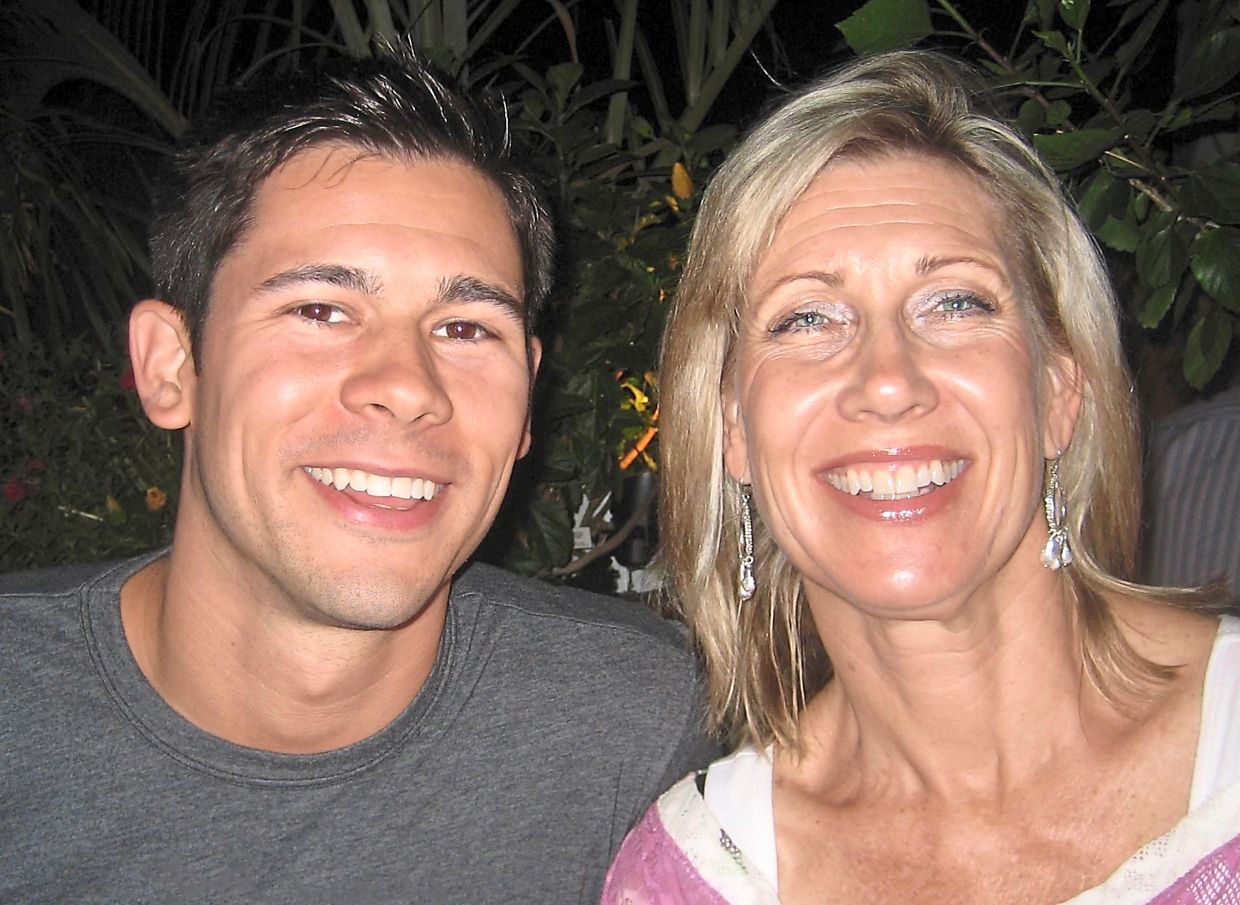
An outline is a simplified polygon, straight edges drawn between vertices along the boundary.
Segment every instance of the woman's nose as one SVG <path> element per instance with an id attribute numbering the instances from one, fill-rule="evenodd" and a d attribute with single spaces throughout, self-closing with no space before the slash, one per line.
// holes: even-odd
<path id="1" fill-rule="evenodd" d="M 857 420 L 871 419 L 882 422 L 892 422 L 921 415 L 934 409 L 938 402 L 937 388 L 924 370 L 924 351 L 915 337 L 898 325 L 872 325 L 863 332 L 853 363 L 853 371 L 838 399 L 841 412 L 845 417 Z"/>

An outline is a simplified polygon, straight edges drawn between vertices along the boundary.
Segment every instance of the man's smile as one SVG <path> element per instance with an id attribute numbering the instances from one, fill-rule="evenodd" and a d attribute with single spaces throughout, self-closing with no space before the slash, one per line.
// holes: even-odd
<path id="1" fill-rule="evenodd" d="M 303 466 L 304 470 L 313 478 L 340 491 L 351 490 L 366 494 L 372 497 L 408 500 L 432 500 L 442 486 L 429 479 L 410 476 L 394 476 L 369 473 L 358 469 Z"/>

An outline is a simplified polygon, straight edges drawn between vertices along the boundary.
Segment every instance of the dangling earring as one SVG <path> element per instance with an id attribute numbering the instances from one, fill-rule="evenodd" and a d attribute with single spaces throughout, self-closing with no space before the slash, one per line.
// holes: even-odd
<path id="1" fill-rule="evenodd" d="M 1059 458 L 1055 457 L 1050 463 L 1045 489 L 1044 508 L 1049 533 L 1049 537 L 1041 556 L 1041 565 L 1052 570 L 1058 570 L 1074 561 L 1066 525 L 1067 510 L 1058 476 Z"/>
<path id="2" fill-rule="evenodd" d="M 754 564 L 752 518 L 750 506 L 751 493 L 748 485 L 742 485 L 740 501 L 741 519 L 741 555 L 739 567 L 739 596 L 742 601 L 749 600 L 754 594 L 756 586 L 753 568 Z"/>

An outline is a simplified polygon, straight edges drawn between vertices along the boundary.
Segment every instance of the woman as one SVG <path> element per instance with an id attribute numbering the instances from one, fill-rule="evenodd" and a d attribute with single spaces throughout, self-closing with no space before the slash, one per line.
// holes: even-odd
<path id="1" fill-rule="evenodd" d="M 664 347 L 662 439 L 665 564 L 706 662 L 715 723 L 742 743 L 737 753 L 671 789 L 630 835 L 609 876 L 604 902 L 1240 902 L 1240 624 L 1202 614 L 1210 595 L 1131 584 L 1140 490 L 1139 449 L 1111 291 L 1094 247 L 1048 171 L 1021 137 L 977 104 L 981 89 L 956 66 L 930 53 L 902 52 L 863 60 L 793 97 L 755 129 L 716 175 L 702 206 Z"/>

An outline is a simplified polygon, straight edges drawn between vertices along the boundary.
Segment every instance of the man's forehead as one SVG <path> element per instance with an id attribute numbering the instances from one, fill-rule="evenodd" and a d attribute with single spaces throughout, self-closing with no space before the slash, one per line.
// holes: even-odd
<path id="1" fill-rule="evenodd" d="M 492 284 L 520 300 L 524 295 L 524 260 L 506 200 L 491 178 L 473 165 L 450 158 L 381 154 L 352 144 L 330 143 L 303 149 L 275 169 L 259 185 L 245 225 L 221 266 L 240 256 L 250 261 L 265 260 L 260 269 L 272 268 L 263 278 L 343 265 L 351 270 L 369 267 L 360 257 L 386 249 L 391 262 L 394 244 L 406 238 L 411 244 L 405 253 L 418 255 L 418 243 L 433 242 L 435 249 L 454 248 L 459 260 L 439 258 L 445 266 L 444 280 L 459 276 L 477 278 L 476 282 Z M 422 263 L 430 265 L 437 259 L 433 256 Z"/>
<path id="2" fill-rule="evenodd" d="M 261 179 L 258 186 L 259 194 L 277 186 L 287 190 L 314 184 L 330 187 L 340 185 L 359 164 L 368 164 L 388 168 L 395 172 L 415 170 L 454 171 L 460 175 L 460 182 L 492 197 L 507 208 L 500 188 L 489 174 L 470 161 L 449 155 L 428 155 L 393 149 L 377 149 L 341 140 L 330 140 L 300 148 L 287 156 Z"/>

